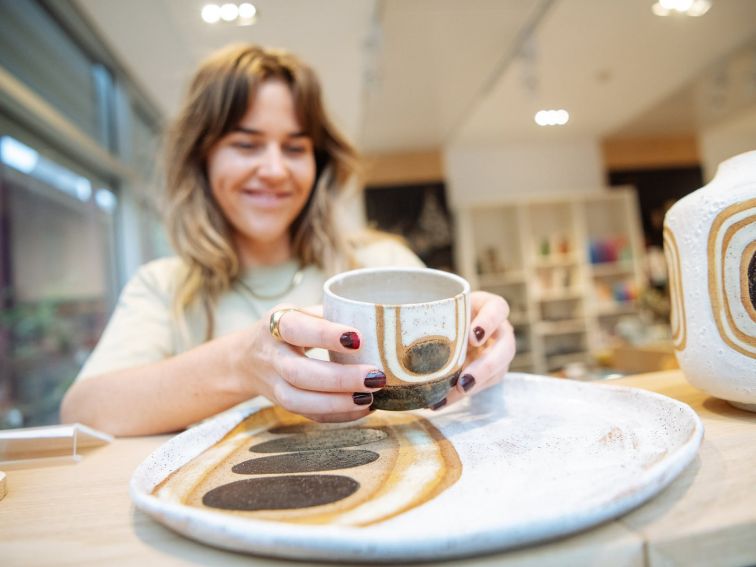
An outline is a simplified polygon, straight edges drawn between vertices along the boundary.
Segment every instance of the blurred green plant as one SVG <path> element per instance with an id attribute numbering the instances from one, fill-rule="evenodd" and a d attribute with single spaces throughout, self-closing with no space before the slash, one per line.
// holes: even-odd
<path id="1" fill-rule="evenodd" d="M 50 423 L 57 420 L 58 408 L 63 395 L 72 382 L 78 370 L 75 324 L 70 317 L 65 316 L 66 301 L 46 299 L 37 302 L 19 303 L 3 309 L 0 313 L 0 349 L 5 359 L 0 367 L 1 391 L 11 392 L 14 399 L 5 401 L 4 406 L 14 410 L 10 415 L 21 413 L 24 426 Z M 4 416 L 0 415 L 0 427 L 3 427 Z M 9 422 L 5 427 L 15 425 Z M 4 295 L 8 297 L 8 290 Z"/>

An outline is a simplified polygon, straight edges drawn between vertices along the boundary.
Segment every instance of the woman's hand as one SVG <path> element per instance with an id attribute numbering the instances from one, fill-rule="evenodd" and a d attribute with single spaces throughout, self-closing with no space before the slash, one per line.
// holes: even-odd
<path id="1" fill-rule="evenodd" d="M 361 338 L 356 329 L 327 321 L 312 310 L 308 311 L 295 309 L 287 305 L 278 305 L 249 330 L 240 334 L 243 345 L 235 358 L 236 375 L 241 388 L 263 396 L 290 411 L 320 422 L 338 422 L 358 419 L 368 414 L 373 400 L 372 393 L 385 385 L 386 377 L 378 368 L 361 364 L 343 364 L 306 358 L 305 349 L 318 348 L 339 352 L 352 352 L 360 347 Z M 279 320 L 280 339 L 272 337 L 269 327 L 270 316 L 278 310 L 286 310 Z"/>
<path id="2" fill-rule="evenodd" d="M 515 344 L 513 328 L 507 319 L 509 314 L 509 306 L 503 298 L 497 295 L 481 291 L 471 292 L 472 317 L 466 365 L 461 371 L 456 384 L 443 401 L 436 405 L 431 409 L 439 409 L 468 395 L 478 392 L 495 384 L 505 375 L 515 354 Z"/>

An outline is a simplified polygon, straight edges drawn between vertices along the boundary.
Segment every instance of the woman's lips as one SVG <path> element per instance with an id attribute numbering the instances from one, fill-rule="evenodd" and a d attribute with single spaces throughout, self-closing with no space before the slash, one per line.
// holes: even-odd
<path id="1" fill-rule="evenodd" d="M 245 199 L 252 201 L 255 205 L 266 207 L 272 207 L 279 206 L 291 197 L 292 193 L 288 191 L 280 191 L 260 189 L 243 189 L 242 193 Z"/>

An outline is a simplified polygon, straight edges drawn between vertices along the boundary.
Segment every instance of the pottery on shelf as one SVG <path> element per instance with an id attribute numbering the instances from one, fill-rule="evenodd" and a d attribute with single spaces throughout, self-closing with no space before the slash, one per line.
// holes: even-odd
<path id="1" fill-rule="evenodd" d="M 680 367 L 691 384 L 742 409 L 756 411 L 756 150 L 732 158 L 720 164 L 714 178 L 709 184 L 678 201 L 666 214 L 664 225 L 664 245 L 669 271 L 669 283 L 672 303 L 671 320 L 674 348 Z"/>

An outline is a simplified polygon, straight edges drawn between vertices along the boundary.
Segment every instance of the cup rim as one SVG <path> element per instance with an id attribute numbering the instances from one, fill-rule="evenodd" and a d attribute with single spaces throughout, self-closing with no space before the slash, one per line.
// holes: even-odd
<path id="1" fill-rule="evenodd" d="M 386 307 L 399 307 L 432 305 L 455 300 L 461 296 L 469 295 L 470 291 L 470 284 L 465 278 L 453 273 L 431 268 L 411 267 L 382 267 L 370 268 L 369 267 L 345 271 L 334 275 L 327 279 L 323 286 L 324 296 L 328 296 L 341 302 L 363 306 L 367 306 L 382 305 Z M 462 291 L 454 296 L 432 301 L 395 304 L 368 302 L 356 300 L 344 297 L 333 292 L 331 288 L 333 284 L 345 277 L 368 272 L 373 273 L 380 272 L 433 273 L 455 281 L 462 286 Z"/>

